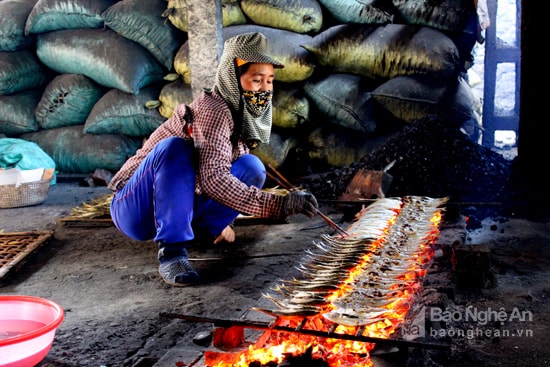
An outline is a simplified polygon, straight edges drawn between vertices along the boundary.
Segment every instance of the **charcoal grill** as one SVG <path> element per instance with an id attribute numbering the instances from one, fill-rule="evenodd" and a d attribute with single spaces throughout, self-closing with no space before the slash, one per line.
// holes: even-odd
<path id="1" fill-rule="evenodd" d="M 265 330 L 253 347 L 262 348 L 273 345 L 282 340 L 303 340 L 310 345 L 312 340 L 328 349 L 328 339 L 333 344 L 347 341 L 371 346 L 363 352 L 350 351 L 364 360 L 369 358 L 369 353 L 375 345 L 403 350 L 411 347 L 447 350 L 451 347 L 447 344 L 407 340 L 391 335 L 404 320 L 414 300 L 413 290 L 418 291 L 419 287 L 404 288 L 402 294 L 410 296 L 409 302 L 398 302 L 403 309 L 392 309 L 390 301 L 385 316 L 375 315 L 372 320 L 367 317 L 370 300 L 362 303 L 362 297 L 354 298 L 354 292 L 361 294 L 367 287 L 364 281 L 369 273 L 386 271 L 391 282 L 401 282 L 401 277 L 414 272 L 413 280 L 420 283 L 434 254 L 430 246 L 435 242 L 439 233 L 438 226 L 442 211 L 441 206 L 447 202 L 447 198 L 439 199 L 412 197 L 379 199 L 364 210 L 347 230 L 348 235 L 323 236 L 322 241 L 330 244 L 317 244 L 318 251 L 311 251 L 304 258 L 299 269 L 304 269 L 304 278 L 297 283 L 290 280 L 285 284 L 297 293 L 285 293 L 282 298 L 274 302 L 277 307 L 272 309 L 254 308 L 276 318 L 271 322 L 215 319 L 172 313 L 161 313 L 161 316 L 196 322 L 210 323 L 214 325 L 214 347 L 224 350 L 241 347 L 244 340 L 244 329 Z M 337 289 L 323 300 L 315 296 L 308 305 L 308 299 L 295 300 L 297 294 L 301 295 L 308 284 L 322 284 L 324 281 L 326 286 L 337 285 Z M 336 259 L 327 269 L 340 266 L 327 277 L 326 268 L 315 265 L 315 260 L 330 261 L 327 252 Z M 206 353 L 206 366 L 214 365 L 220 358 L 220 352 Z M 355 302 L 350 308 L 342 300 Z M 338 317 L 325 317 L 335 311 Z M 226 354 L 221 360 L 232 360 Z M 413 262 L 417 268 L 408 268 Z M 381 288 L 387 283 L 377 283 Z"/>

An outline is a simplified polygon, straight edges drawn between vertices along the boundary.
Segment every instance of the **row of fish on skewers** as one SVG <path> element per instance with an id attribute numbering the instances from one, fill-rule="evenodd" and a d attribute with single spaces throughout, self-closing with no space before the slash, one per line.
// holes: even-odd
<path id="1" fill-rule="evenodd" d="M 434 220 L 442 211 L 441 206 L 447 202 L 447 198 L 432 198 L 421 196 L 407 196 L 402 198 L 384 198 L 376 201 L 358 213 L 356 220 L 347 228 L 348 236 L 332 235 L 322 235 L 320 241 L 315 241 L 313 249 L 307 249 L 305 255 L 296 267 L 302 273 L 301 277 L 288 280 L 283 280 L 272 289 L 275 294 L 268 293 L 263 296 L 275 304 L 275 309 L 255 308 L 276 317 L 307 316 L 321 315 L 327 320 L 346 326 L 362 326 L 378 321 L 393 310 L 409 302 L 420 287 L 422 276 L 433 255 L 430 244 L 437 236 L 439 222 Z"/>

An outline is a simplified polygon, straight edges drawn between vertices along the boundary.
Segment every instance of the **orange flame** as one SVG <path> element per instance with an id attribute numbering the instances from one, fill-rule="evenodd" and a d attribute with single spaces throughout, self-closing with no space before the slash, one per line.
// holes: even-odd
<path id="1" fill-rule="evenodd" d="M 373 363 L 369 354 L 376 344 L 335 338 L 323 338 L 297 333 L 268 331 L 269 335 L 264 346 L 250 346 L 247 351 L 241 354 L 237 362 L 230 362 L 221 361 L 211 367 L 247 367 L 253 362 L 258 362 L 264 365 L 270 362 L 280 363 L 289 355 L 298 356 L 311 349 L 313 358 L 320 358 L 327 362 L 331 367 L 372 367 Z M 403 297 L 399 297 L 396 301 L 381 307 L 389 310 L 383 318 L 361 328 L 339 325 L 332 331 L 334 324 L 324 319 L 322 314 L 334 308 L 329 302 L 325 308 L 320 314 L 305 319 L 289 318 L 282 320 L 285 324 L 291 327 L 300 327 L 320 331 L 331 331 L 336 334 L 351 335 L 379 338 L 388 338 L 405 319 L 409 310 L 420 287 L 419 281 L 426 275 L 427 271 L 425 265 L 431 261 L 433 254 L 431 246 L 439 235 L 439 224 L 442 218 L 441 210 L 436 212 L 431 219 L 432 230 L 421 245 L 422 252 L 415 255 L 418 260 L 418 266 L 410 269 L 403 274 L 397 279 L 411 282 L 411 286 L 403 291 Z M 330 301 L 337 299 L 350 290 L 353 280 L 363 272 L 368 265 L 370 255 L 365 255 L 356 267 L 350 270 L 348 277 L 336 291 L 326 298 Z M 372 243 L 372 253 L 384 244 L 385 238 L 383 236 Z M 389 222 L 384 234 L 385 235 L 395 220 L 397 213 Z"/>

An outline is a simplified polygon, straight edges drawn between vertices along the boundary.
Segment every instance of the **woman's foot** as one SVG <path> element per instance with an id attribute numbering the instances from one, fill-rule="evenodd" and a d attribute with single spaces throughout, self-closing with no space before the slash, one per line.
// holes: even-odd
<path id="1" fill-rule="evenodd" d="M 192 267 L 186 255 L 186 251 L 181 255 L 169 257 L 165 256 L 162 248 L 159 252 L 159 273 L 166 283 L 173 286 L 182 286 L 191 284 L 197 282 L 199 279 L 199 275 Z"/>

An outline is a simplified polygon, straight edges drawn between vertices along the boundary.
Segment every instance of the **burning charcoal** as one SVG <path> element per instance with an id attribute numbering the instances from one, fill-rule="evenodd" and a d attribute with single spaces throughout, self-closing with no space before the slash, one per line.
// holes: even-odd
<path id="1" fill-rule="evenodd" d="M 310 347 L 302 354 L 298 355 L 294 355 L 288 354 L 283 362 L 279 363 L 278 367 L 330 367 L 329 363 L 320 358 L 313 357 L 312 352 L 312 347 Z"/>
<path id="2" fill-rule="evenodd" d="M 213 345 L 219 349 L 224 350 L 235 348 L 242 345 L 244 342 L 244 328 L 237 326 L 232 326 L 227 328 L 223 327 L 215 327 L 213 331 Z"/>
<path id="3" fill-rule="evenodd" d="M 262 364 L 262 363 L 258 361 L 254 361 L 249 363 L 249 367 L 277 367 L 277 366 L 276 362 L 273 361 L 269 362 L 265 363 L 267 364 Z"/>

